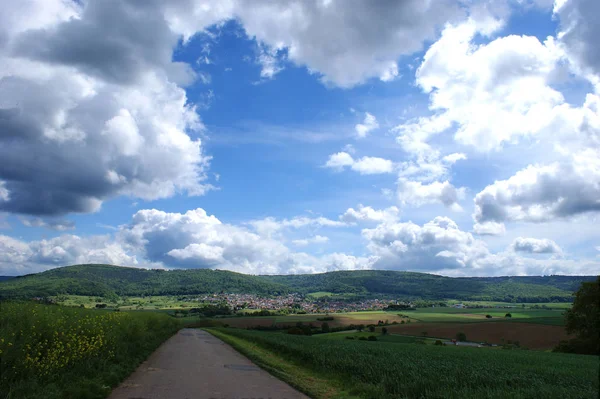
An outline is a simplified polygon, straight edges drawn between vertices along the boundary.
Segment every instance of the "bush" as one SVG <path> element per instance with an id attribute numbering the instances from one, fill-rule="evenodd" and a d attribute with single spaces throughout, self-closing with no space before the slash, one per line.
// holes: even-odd
<path id="1" fill-rule="evenodd" d="M 330 332 L 330 328 L 328 323 L 327 322 L 323 322 L 325 323 L 322 323 L 321 328 L 322 333 L 328 333 Z"/>
<path id="2" fill-rule="evenodd" d="M 293 327 L 289 329 L 288 328 L 287 334 L 296 335 L 305 335 L 304 331 L 302 328 L 298 327 Z"/>
<path id="3" fill-rule="evenodd" d="M 383 327 L 381 331 L 382 335 L 387 335 L 388 331 L 389 330 L 385 327 Z"/>
<path id="4" fill-rule="evenodd" d="M 402 319 L 401 324 L 405 324 L 405 321 L 403 320 Z"/>
<path id="5" fill-rule="evenodd" d="M 352 336 L 346 336 L 345 339 L 349 340 L 353 340 L 356 339 Z"/>
<path id="6" fill-rule="evenodd" d="M 368 327 L 369 332 L 375 332 L 375 326 L 371 325 L 369 326 Z"/>
<path id="7" fill-rule="evenodd" d="M 505 318 L 511 318 L 512 317 L 511 313 L 507 313 L 505 316 Z"/>
<path id="8" fill-rule="evenodd" d="M 436 340 L 434 345 L 439 346 L 443 346 L 443 342 L 440 340 Z"/>
<path id="9" fill-rule="evenodd" d="M 463 342 L 467 340 L 466 334 L 464 332 L 460 332 L 456 334 L 456 337 L 457 341 Z"/>
<path id="10" fill-rule="evenodd" d="M 487 319 L 491 319 L 492 317 L 492 316 L 488 314 L 485 316 Z"/>
<path id="11" fill-rule="evenodd" d="M 322 318 L 317 318 L 317 321 L 333 321 L 334 319 L 335 318 L 331 316 L 327 316 Z"/>
<path id="12" fill-rule="evenodd" d="M 368 337 L 368 341 L 377 341 L 377 337 L 372 335 Z"/>
<path id="13" fill-rule="evenodd" d="M 368 339 L 366 337 L 362 336 L 358 338 L 360 340 L 365 341 Z"/>

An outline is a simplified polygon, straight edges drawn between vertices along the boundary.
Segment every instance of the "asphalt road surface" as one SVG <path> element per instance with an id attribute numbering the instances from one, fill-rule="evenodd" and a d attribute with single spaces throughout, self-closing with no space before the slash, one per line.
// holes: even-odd
<path id="1" fill-rule="evenodd" d="M 204 331 L 192 329 L 183 329 L 160 346 L 130 377 L 111 393 L 108 399 L 308 399 L 308 397 L 264 371 L 222 341 Z"/>

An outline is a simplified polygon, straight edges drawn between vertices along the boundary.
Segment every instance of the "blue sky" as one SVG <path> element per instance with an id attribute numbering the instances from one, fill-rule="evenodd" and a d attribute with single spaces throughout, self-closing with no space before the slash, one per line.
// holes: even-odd
<path id="1" fill-rule="evenodd" d="M 142 267 L 220 268 L 248 273 L 305 273 L 359 269 L 411 270 L 451 275 L 595 274 L 600 271 L 600 233 L 596 227 L 600 208 L 600 53 L 591 16 L 599 9 L 593 0 L 452 1 L 388 3 L 324 1 L 243 2 L 190 0 L 171 4 L 56 0 L 40 2 L 10 2 L 0 26 L 0 158 L 0 274 L 23 274 L 71 264 L 100 262 Z"/>

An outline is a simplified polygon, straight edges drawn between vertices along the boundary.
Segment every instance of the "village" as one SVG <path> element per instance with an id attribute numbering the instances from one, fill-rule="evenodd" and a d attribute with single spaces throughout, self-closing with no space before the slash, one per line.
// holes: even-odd
<path id="1" fill-rule="evenodd" d="M 264 297 L 248 294 L 209 294 L 194 298 L 191 300 L 203 303 L 218 304 L 226 303 L 233 311 L 254 310 L 258 311 L 265 310 L 280 313 L 333 313 L 378 310 L 384 309 L 391 305 L 397 305 L 399 301 L 380 299 L 366 299 L 353 301 L 335 300 L 324 300 L 312 299 L 299 294 L 291 294 L 273 297 Z"/>

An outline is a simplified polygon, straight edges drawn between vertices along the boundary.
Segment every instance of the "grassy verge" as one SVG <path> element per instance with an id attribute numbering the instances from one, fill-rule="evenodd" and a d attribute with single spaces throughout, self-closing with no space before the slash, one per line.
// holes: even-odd
<path id="1" fill-rule="evenodd" d="M 60 399 L 98 399 L 106 397 L 115 386 L 125 378 L 163 342 L 181 327 L 181 322 L 164 314 L 145 312 L 118 312 L 82 309 L 42 304 L 1 302 L 0 307 L 0 399 L 24 399 L 33 398 Z"/>
<path id="2" fill-rule="evenodd" d="M 328 340 L 311 337 L 233 329 L 214 329 L 210 331 L 230 344 L 256 362 L 279 377 L 306 392 L 314 398 L 336 397 L 308 391 L 302 388 L 303 376 L 291 365 L 279 372 L 281 364 L 298 365 L 303 374 L 318 376 L 325 387 L 330 383 L 335 393 L 335 387 L 344 386 L 347 393 L 360 398 L 473 398 L 566 398 L 598 398 L 598 358 L 587 356 L 514 350 L 493 350 L 476 348 L 407 344 L 396 344 L 350 340 Z"/>
<path id="3" fill-rule="evenodd" d="M 314 399 L 357 399 L 360 397 L 350 394 L 342 383 L 332 378 L 324 378 L 323 373 L 318 373 L 295 362 L 283 358 L 276 353 L 244 339 L 230 335 L 220 329 L 207 329 L 205 330 L 227 343 L 265 370 L 289 384 Z"/>

